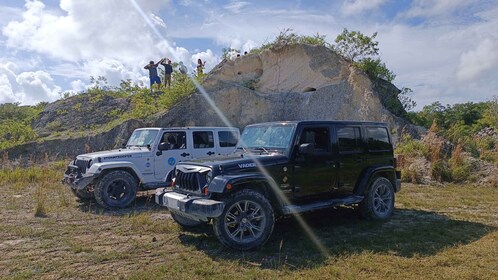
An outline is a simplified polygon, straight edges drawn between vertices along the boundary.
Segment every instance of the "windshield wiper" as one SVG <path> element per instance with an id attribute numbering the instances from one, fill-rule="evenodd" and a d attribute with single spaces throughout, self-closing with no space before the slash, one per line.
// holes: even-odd
<path id="1" fill-rule="evenodd" d="M 238 150 L 238 149 L 242 149 L 243 151 L 247 153 L 247 149 L 243 146 L 239 146 L 235 148 Z"/>
<path id="2" fill-rule="evenodd" d="M 256 147 L 253 149 L 263 151 L 266 153 L 269 153 L 269 150 L 262 146 L 260 147 Z"/>

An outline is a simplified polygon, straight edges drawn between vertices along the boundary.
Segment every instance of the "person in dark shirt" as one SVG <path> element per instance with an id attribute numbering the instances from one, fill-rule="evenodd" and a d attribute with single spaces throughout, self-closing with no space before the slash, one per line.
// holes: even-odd
<path id="1" fill-rule="evenodd" d="M 159 76 L 158 75 L 157 71 L 157 67 L 159 64 L 159 62 L 155 64 L 154 61 L 151 61 L 143 68 L 149 70 L 149 74 L 151 91 L 152 93 L 152 88 L 154 84 L 157 84 L 160 89 L 161 83 L 161 81 Z"/>
<path id="2" fill-rule="evenodd" d="M 171 77 L 173 70 L 172 66 L 171 65 L 171 60 L 165 58 L 160 61 L 160 64 L 164 66 L 165 70 L 164 85 L 170 87 L 171 85 Z"/>

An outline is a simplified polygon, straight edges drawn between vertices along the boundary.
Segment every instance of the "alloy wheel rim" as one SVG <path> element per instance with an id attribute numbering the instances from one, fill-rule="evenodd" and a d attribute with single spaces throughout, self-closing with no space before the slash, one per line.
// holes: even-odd
<path id="1" fill-rule="evenodd" d="M 390 189 L 388 185 L 386 184 L 380 184 L 375 190 L 373 197 L 373 207 L 375 212 L 380 215 L 384 215 L 390 212 L 390 211 L 392 207 L 392 194 Z"/>
<path id="2" fill-rule="evenodd" d="M 235 203 L 230 207 L 226 213 L 224 226 L 227 233 L 232 240 L 242 243 L 250 242 L 256 240 L 262 236 L 265 228 L 266 220 L 266 216 L 261 205 L 253 201 L 247 200 L 243 200 Z"/>
<path id="3" fill-rule="evenodd" d="M 119 201 L 123 200 L 127 198 L 131 191 L 131 190 L 127 183 L 121 180 L 116 180 L 111 183 L 107 189 L 108 198 L 112 200 Z"/>

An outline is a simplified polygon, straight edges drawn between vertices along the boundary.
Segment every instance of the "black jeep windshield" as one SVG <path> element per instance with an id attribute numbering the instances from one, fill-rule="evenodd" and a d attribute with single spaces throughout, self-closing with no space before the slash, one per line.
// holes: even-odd
<path id="1" fill-rule="evenodd" d="M 289 149 L 292 138 L 295 128 L 295 124 L 277 124 L 273 124 L 250 126 L 246 127 L 243 132 L 241 138 L 239 142 L 238 147 L 253 149 L 260 149 L 264 151 L 271 150 L 269 149 L 285 150 Z"/>
<path id="2" fill-rule="evenodd" d="M 145 147 L 148 145 L 152 145 L 159 131 L 155 130 L 135 130 L 129 139 L 127 145 L 127 147 Z"/>

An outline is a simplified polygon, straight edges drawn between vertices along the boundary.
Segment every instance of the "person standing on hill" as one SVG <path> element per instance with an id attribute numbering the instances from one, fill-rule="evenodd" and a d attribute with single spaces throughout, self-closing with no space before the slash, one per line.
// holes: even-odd
<path id="1" fill-rule="evenodd" d="M 200 75 L 198 76 L 203 75 L 203 70 L 205 66 L 205 62 L 201 62 L 203 61 L 199 58 L 197 62 L 197 74 Z"/>
<path id="2" fill-rule="evenodd" d="M 187 71 L 187 67 L 183 64 L 183 61 L 180 61 L 179 64 L 179 70 L 181 74 L 185 74 L 186 76 L 188 69 Z"/>
<path id="3" fill-rule="evenodd" d="M 173 70 L 171 63 L 171 60 L 167 59 L 163 59 L 159 62 L 161 62 L 161 65 L 163 65 L 165 69 L 164 86 L 170 87 L 171 85 L 171 77 Z"/>
<path id="4" fill-rule="evenodd" d="M 157 68 L 159 62 L 155 64 L 154 61 L 151 61 L 143 68 L 149 70 L 150 85 L 151 91 L 152 93 L 152 88 L 154 84 L 157 84 L 160 89 L 161 83 L 161 81 L 159 75 L 158 77 Z"/>

